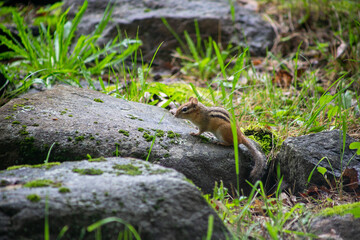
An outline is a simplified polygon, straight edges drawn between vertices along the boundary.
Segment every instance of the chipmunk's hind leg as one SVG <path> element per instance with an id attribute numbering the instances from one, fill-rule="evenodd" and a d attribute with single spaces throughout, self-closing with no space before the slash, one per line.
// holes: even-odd
<path id="1" fill-rule="evenodd" d="M 224 124 L 220 126 L 212 133 L 217 137 L 218 140 L 217 144 L 225 146 L 229 146 L 233 145 L 233 138 L 231 129 L 232 128 L 225 124 Z"/>

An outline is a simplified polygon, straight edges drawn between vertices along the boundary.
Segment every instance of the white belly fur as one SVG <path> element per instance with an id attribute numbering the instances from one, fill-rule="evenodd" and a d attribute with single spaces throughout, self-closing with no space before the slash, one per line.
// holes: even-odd
<path id="1" fill-rule="evenodd" d="M 220 142 L 224 142 L 220 129 L 219 129 L 216 131 L 212 132 Z"/>

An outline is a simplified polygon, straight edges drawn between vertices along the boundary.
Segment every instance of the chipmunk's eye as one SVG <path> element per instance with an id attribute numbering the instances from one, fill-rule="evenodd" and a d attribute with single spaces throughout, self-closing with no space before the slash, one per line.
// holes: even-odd
<path id="1" fill-rule="evenodd" d="M 182 112 L 186 112 L 188 109 L 189 108 L 186 107 L 182 108 Z"/>

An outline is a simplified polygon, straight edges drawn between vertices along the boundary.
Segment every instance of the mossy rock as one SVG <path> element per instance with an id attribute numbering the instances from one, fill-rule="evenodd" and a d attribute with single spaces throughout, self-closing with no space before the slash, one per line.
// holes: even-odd
<path id="1" fill-rule="evenodd" d="M 101 169 L 89 168 L 82 169 L 76 168 L 72 169 L 73 172 L 78 173 L 82 175 L 99 175 L 103 174 L 103 171 Z"/>
<path id="2" fill-rule="evenodd" d="M 351 214 L 355 217 L 353 218 L 360 218 L 360 202 L 356 202 L 356 203 L 347 204 L 331 207 L 333 208 L 327 208 L 323 210 L 318 214 L 321 216 L 329 216 L 338 215 L 342 216 L 347 214 Z"/>
<path id="3" fill-rule="evenodd" d="M 279 139 L 277 135 L 271 131 L 263 127 L 256 125 L 250 125 L 244 130 L 243 131 L 246 136 L 247 137 L 259 143 L 261 146 L 265 154 L 269 154 L 272 149 L 277 147 Z"/>
<path id="4" fill-rule="evenodd" d="M 40 201 L 41 199 L 41 197 L 39 195 L 35 194 L 30 194 L 29 196 L 28 194 L 26 198 L 30 201 L 35 203 Z"/>
<path id="5" fill-rule="evenodd" d="M 48 187 L 60 187 L 61 185 L 61 183 L 52 181 L 53 180 L 45 179 L 37 179 L 28 182 L 24 184 L 24 187 L 31 188 Z"/>

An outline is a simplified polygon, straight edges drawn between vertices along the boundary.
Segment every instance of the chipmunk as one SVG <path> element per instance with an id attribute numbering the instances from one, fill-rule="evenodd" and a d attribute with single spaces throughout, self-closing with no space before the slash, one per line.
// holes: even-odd
<path id="1" fill-rule="evenodd" d="M 182 105 L 176 110 L 175 117 L 178 118 L 190 120 L 193 123 L 198 127 L 199 131 L 198 133 L 190 133 L 194 136 L 198 136 L 205 132 L 210 132 L 214 134 L 220 142 L 218 143 L 221 145 L 228 146 L 233 145 L 233 136 L 232 132 L 230 119 L 230 115 L 228 111 L 221 107 L 207 107 L 200 103 L 197 98 L 190 97 L 188 102 Z M 254 181 L 261 178 L 266 163 L 266 159 L 264 155 L 247 139 L 241 131 L 237 124 L 237 138 L 239 144 L 244 144 L 249 150 L 256 164 L 250 174 L 250 178 Z"/>

